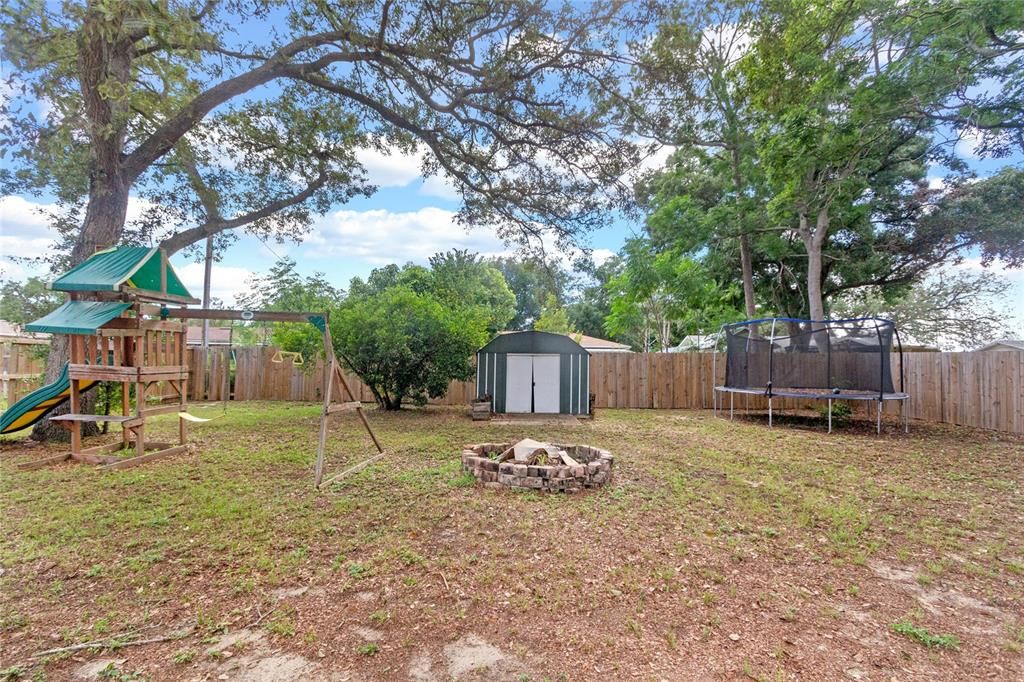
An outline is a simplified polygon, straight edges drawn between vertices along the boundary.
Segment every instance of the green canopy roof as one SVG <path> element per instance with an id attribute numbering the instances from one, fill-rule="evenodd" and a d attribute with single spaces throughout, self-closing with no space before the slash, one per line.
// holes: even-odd
<path id="1" fill-rule="evenodd" d="M 161 291 L 161 254 L 158 248 L 123 246 L 98 252 L 70 270 L 51 284 L 51 289 L 62 291 L 120 291 L 124 285 L 159 298 Z M 191 299 L 192 297 L 170 265 L 167 264 L 167 294 Z"/>
<path id="2" fill-rule="evenodd" d="M 26 325 L 24 329 L 28 331 L 64 334 L 83 334 L 88 335 L 95 334 L 102 325 L 117 317 L 125 310 L 131 307 L 132 303 L 114 302 L 69 301 L 42 318 Z"/>

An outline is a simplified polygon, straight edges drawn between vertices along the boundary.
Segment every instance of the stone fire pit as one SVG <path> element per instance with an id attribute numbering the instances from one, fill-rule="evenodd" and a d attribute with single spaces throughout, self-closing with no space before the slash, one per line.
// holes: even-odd
<path id="1" fill-rule="evenodd" d="M 486 443 L 465 446 L 462 455 L 463 469 L 471 474 L 488 488 L 508 488 L 557 492 L 574 492 L 602 485 L 611 479 L 613 457 L 608 451 L 586 445 L 546 443 L 526 439 L 515 443 Z"/>

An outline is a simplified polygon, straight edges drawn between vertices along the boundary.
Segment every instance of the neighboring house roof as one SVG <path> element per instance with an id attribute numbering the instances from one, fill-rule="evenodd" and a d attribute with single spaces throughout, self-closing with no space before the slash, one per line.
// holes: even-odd
<path id="1" fill-rule="evenodd" d="M 119 316 L 125 310 L 131 307 L 132 303 L 117 302 L 69 301 L 47 315 L 25 326 L 27 331 L 63 334 L 83 334 L 88 335 L 95 334 L 99 328 L 111 320 Z"/>
<path id="2" fill-rule="evenodd" d="M 232 330 L 228 327 L 218 327 L 210 326 L 208 336 L 208 345 L 229 345 L 232 341 Z M 202 326 L 189 326 L 187 329 L 187 345 L 202 345 Z"/>
<path id="3" fill-rule="evenodd" d="M 159 299 L 163 293 L 196 302 L 170 265 L 166 264 L 166 292 L 162 292 L 161 275 L 163 264 L 160 250 L 156 248 L 123 246 L 97 252 L 52 282 L 49 288 L 60 291 L 121 291 L 124 286 Z"/>
<path id="4" fill-rule="evenodd" d="M 633 352 L 629 345 L 605 339 L 579 334 L 569 334 L 568 336 L 579 343 L 583 348 L 593 352 Z"/>
<path id="5" fill-rule="evenodd" d="M 14 340 L 29 343 L 44 343 L 49 341 L 49 334 L 37 334 L 24 331 L 21 326 L 8 321 L 0 319 L 0 339 L 9 340 Z"/>
<path id="6" fill-rule="evenodd" d="M 994 341 L 977 349 L 979 351 L 1002 350 L 1024 350 L 1024 339 L 1013 339 L 1007 338 Z"/>
<path id="7" fill-rule="evenodd" d="M 710 351 L 715 349 L 718 334 L 696 335 L 687 335 L 674 347 L 670 348 L 667 352 L 687 352 Z"/>

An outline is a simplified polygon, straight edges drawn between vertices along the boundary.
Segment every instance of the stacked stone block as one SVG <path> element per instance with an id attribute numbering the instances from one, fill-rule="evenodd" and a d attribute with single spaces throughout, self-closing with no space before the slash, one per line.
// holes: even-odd
<path id="1" fill-rule="evenodd" d="M 476 479 L 489 488 L 510 488 L 571 493 L 599 486 L 609 481 L 612 474 L 613 457 L 608 451 L 585 445 L 551 444 L 553 448 L 564 450 L 578 465 L 567 465 L 562 463 L 547 465 L 530 465 L 509 459 L 501 462 L 496 458 L 511 447 L 513 443 L 484 443 L 466 446 L 462 454 L 462 462 L 464 470 L 473 474 Z"/>

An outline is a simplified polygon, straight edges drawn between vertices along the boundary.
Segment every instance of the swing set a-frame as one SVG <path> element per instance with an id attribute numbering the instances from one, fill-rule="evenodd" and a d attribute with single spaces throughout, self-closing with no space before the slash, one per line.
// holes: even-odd
<path id="1" fill-rule="evenodd" d="M 314 483 L 317 488 L 321 489 L 342 478 L 363 469 L 386 455 L 369 422 L 361 403 L 352 390 L 342 371 L 341 365 L 334 351 L 329 324 L 329 312 L 303 312 L 170 308 L 165 307 L 160 310 L 161 317 L 180 319 L 309 323 L 314 325 L 322 334 L 325 353 L 325 361 L 322 390 L 323 399 L 316 461 L 314 471 Z M 328 418 L 333 414 L 351 410 L 355 411 L 377 450 L 376 454 L 361 462 L 325 479 L 325 459 Z M 349 399 L 345 402 L 335 402 L 336 396 L 340 396 L 341 391 L 335 392 L 336 383 Z"/>

